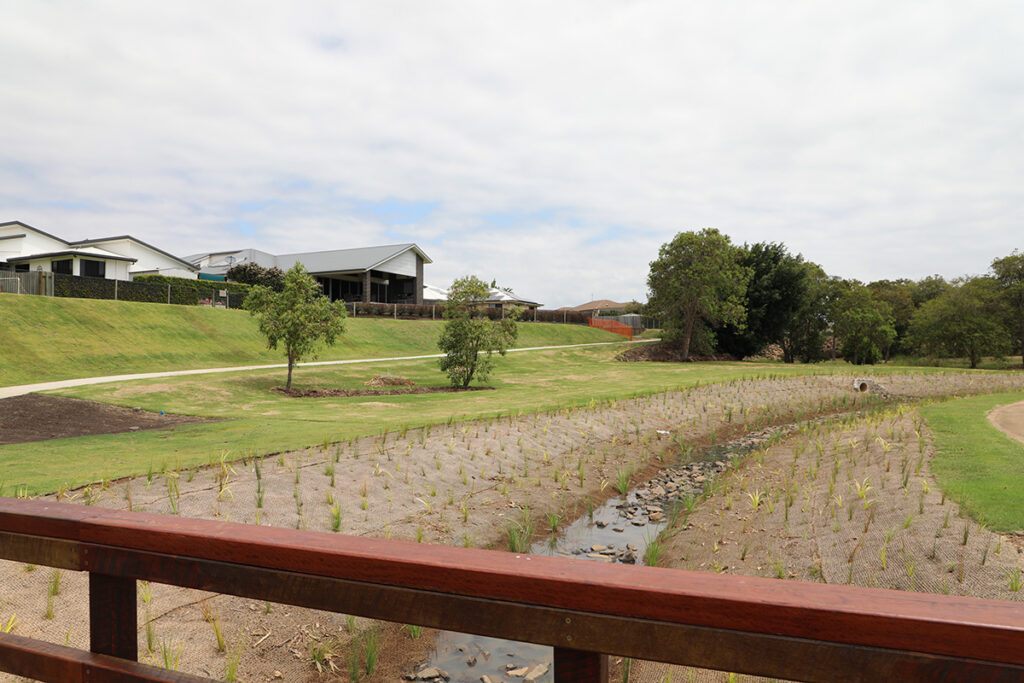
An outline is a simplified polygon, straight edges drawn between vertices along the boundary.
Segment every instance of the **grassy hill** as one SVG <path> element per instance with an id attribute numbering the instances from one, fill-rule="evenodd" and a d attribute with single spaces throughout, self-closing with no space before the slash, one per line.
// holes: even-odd
<path id="1" fill-rule="evenodd" d="M 246 312 L 202 307 L 0 294 L 0 386 L 112 374 L 284 362 L 281 351 L 268 351 L 252 317 Z M 346 333 L 335 346 L 321 351 L 319 360 L 400 356 L 437 353 L 436 342 L 443 322 L 426 320 L 408 321 L 370 318 L 349 318 Z M 518 346 L 524 347 L 622 340 L 618 335 L 582 326 L 530 323 L 521 325 Z"/>

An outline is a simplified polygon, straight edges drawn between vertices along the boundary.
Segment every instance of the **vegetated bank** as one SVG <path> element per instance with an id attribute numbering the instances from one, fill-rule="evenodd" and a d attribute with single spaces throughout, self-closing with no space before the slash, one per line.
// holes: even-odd
<path id="1" fill-rule="evenodd" d="M 278 351 L 270 351 L 248 312 L 204 307 L 0 294 L 0 387 L 79 377 L 240 365 L 282 363 L 283 355 Z M 434 354 L 443 321 L 350 317 L 346 323 L 347 330 L 335 346 L 323 350 L 318 358 L 326 360 Z M 621 336 L 591 327 L 546 323 L 523 323 L 516 346 L 525 347 L 596 342 L 621 341 Z"/>
<path id="2" fill-rule="evenodd" d="M 682 446 L 826 413 L 881 405 L 880 397 L 855 392 L 847 377 L 813 376 L 722 382 L 687 389 L 519 416 L 510 415 L 396 431 L 233 463 L 212 453 L 209 467 L 179 468 L 172 459 L 131 480 L 107 481 L 76 491 L 60 485 L 54 499 L 102 506 L 453 545 L 504 547 L 504 535 L 526 520 L 533 528 L 560 526 L 611 494 L 610 482 L 623 487 L 675 458 Z M 239 673 L 246 680 L 266 679 L 277 669 L 288 680 L 316 679 L 313 651 L 328 652 L 344 670 L 354 660 L 358 675 L 366 674 L 365 651 L 374 638 L 386 644 L 372 681 L 397 679 L 394 661 L 403 665 L 426 648 L 410 631 L 334 614 L 217 596 L 207 606 L 218 613 L 226 643 L 245 642 Z M 208 595 L 156 585 L 143 603 L 141 658 L 151 657 L 161 641 L 182 650 L 181 667 L 190 672 L 218 672 L 228 657 L 216 651 L 212 624 L 204 618 L 199 600 Z M 50 574 L 10 562 L 0 572 L 12 589 L 0 612 L 0 621 L 18 614 L 18 633 L 82 647 L 87 639 L 84 618 L 84 576 L 65 576 L 66 588 L 57 599 L 52 621 L 41 616 Z M 904 485 L 918 486 L 917 455 L 906 429 L 890 435 L 887 423 L 877 422 L 868 436 L 848 434 L 839 428 L 814 434 L 823 448 L 822 465 L 815 465 L 816 443 L 802 448 L 809 461 L 797 464 L 797 470 L 813 465 L 815 486 L 828 488 L 835 452 L 841 464 L 869 447 L 875 466 L 885 466 L 879 454 L 889 453 L 889 479 L 868 482 L 902 499 Z M 888 378 L 888 392 L 904 398 L 1020 388 L 1021 376 L 957 374 L 937 375 L 899 375 Z M 764 492 L 760 508 L 782 519 L 802 499 L 803 487 L 787 509 L 783 486 L 766 478 L 791 473 L 788 456 L 778 466 L 746 475 L 746 491 L 737 480 L 732 509 L 752 506 L 746 493 Z M 818 520 L 818 510 L 830 500 L 820 491 L 807 509 L 807 520 L 831 535 L 831 516 Z M 838 507 L 843 531 L 864 525 L 865 515 L 858 507 L 851 523 L 847 507 Z M 862 506 L 841 468 L 836 492 Z M 766 548 L 749 548 L 746 560 L 764 567 Z M 761 526 L 751 522 L 747 528 L 757 538 Z M 875 436 L 895 445 L 886 452 Z M 901 550 L 889 542 L 890 559 Z M 916 487 L 908 499 L 918 504 Z"/>

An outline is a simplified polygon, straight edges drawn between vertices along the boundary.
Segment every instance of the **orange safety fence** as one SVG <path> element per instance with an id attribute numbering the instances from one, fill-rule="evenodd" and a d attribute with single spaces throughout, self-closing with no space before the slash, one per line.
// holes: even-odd
<path id="1" fill-rule="evenodd" d="M 633 337 L 633 331 L 632 327 L 618 321 L 598 318 L 590 318 L 587 324 L 591 327 L 602 329 L 625 336 L 631 341 Z"/>

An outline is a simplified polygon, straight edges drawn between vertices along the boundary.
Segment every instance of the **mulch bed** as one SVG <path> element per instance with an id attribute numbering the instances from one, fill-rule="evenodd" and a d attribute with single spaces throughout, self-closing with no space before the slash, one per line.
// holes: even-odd
<path id="1" fill-rule="evenodd" d="M 616 359 L 620 361 L 631 362 L 686 362 L 709 361 L 736 361 L 735 357 L 730 354 L 712 354 L 704 355 L 692 353 L 685 360 L 682 356 L 682 350 L 678 346 L 657 342 L 646 344 L 640 344 L 632 346 L 618 355 Z"/>
<path id="2" fill-rule="evenodd" d="M 0 399 L 0 445 L 33 442 L 82 436 L 168 428 L 176 425 L 209 422 L 213 420 L 191 416 L 161 414 L 84 400 L 36 394 Z"/>
<path id="3" fill-rule="evenodd" d="M 447 393 L 453 392 L 494 390 L 494 387 L 471 387 L 467 388 L 455 387 L 427 387 L 419 386 L 385 389 L 344 389 L 338 388 L 316 389 L 305 389 L 293 388 L 287 392 L 283 386 L 276 386 L 271 390 L 297 398 L 347 397 L 368 396 L 386 396 L 410 394 Z"/>

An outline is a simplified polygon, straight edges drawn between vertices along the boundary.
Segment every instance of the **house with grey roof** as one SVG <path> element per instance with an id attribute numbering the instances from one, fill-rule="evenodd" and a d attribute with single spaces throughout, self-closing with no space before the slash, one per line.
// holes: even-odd
<path id="1" fill-rule="evenodd" d="M 66 240 L 20 221 L 0 222 L 0 267 L 17 271 L 50 272 L 81 276 L 130 281 L 137 274 L 158 274 L 178 277 L 195 278 L 198 270 L 188 262 L 161 249 L 129 235 L 71 241 Z"/>
<path id="2" fill-rule="evenodd" d="M 233 250 L 192 255 L 185 258 L 200 271 L 200 276 L 223 276 L 234 266 L 246 263 L 254 263 L 266 268 L 276 267 L 286 271 L 299 262 L 317 279 L 326 295 L 333 300 L 366 302 L 423 304 L 423 267 L 432 260 L 414 243 L 402 244 L 277 255 L 254 249 Z"/>

